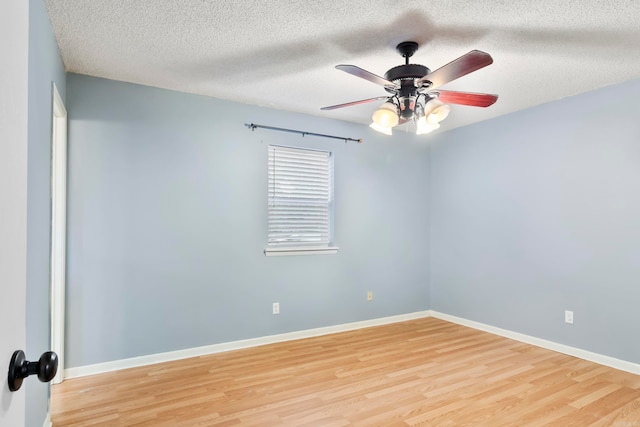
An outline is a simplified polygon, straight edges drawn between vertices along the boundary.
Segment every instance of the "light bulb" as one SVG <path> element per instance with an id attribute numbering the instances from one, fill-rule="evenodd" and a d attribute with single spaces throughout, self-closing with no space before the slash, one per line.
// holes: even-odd
<path id="1" fill-rule="evenodd" d="M 429 123 L 426 118 L 425 116 L 421 116 L 416 122 L 416 135 L 421 135 L 429 133 L 439 128 L 441 124 L 437 123 Z"/>
<path id="2" fill-rule="evenodd" d="M 374 122 L 373 121 L 370 125 L 371 128 L 377 131 L 387 135 L 392 135 L 392 128 L 387 126 L 382 126 Z"/>

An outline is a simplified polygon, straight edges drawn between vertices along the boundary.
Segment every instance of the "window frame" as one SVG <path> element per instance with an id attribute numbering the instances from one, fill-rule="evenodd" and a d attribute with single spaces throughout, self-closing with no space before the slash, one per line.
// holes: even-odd
<path id="1" fill-rule="evenodd" d="M 339 248 L 333 244 L 334 220 L 334 205 L 335 201 L 334 192 L 334 162 L 335 156 L 332 151 L 325 150 L 295 147 L 273 144 L 269 144 L 267 148 L 267 243 L 263 253 L 267 256 L 312 255 L 325 254 L 336 254 Z M 327 209 L 328 235 L 327 242 L 319 243 L 308 242 L 290 243 L 270 243 L 271 231 L 270 224 L 273 219 L 271 208 L 274 204 L 278 204 L 275 190 L 277 181 L 277 176 L 272 176 L 271 168 L 275 168 L 276 159 L 275 157 L 278 150 L 289 155 L 297 151 L 307 154 L 311 152 L 327 153 L 327 172 L 328 200 L 326 204 Z M 292 203 L 301 207 L 318 206 L 318 200 L 306 204 L 299 199 Z M 291 207 L 291 202 L 286 205 Z"/>

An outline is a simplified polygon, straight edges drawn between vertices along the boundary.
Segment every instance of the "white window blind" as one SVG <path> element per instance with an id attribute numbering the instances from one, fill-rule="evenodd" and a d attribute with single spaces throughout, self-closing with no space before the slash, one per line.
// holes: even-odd
<path id="1" fill-rule="evenodd" d="M 305 251 L 321 252 L 323 248 L 329 248 L 331 242 L 333 191 L 333 160 L 330 152 L 274 146 L 269 146 L 268 151 L 268 244 L 265 253 L 283 248 L 288 252 Z"/>

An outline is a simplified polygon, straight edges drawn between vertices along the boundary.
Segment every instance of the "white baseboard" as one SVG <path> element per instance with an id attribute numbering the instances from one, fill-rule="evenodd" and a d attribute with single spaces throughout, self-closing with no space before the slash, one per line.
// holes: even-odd
<path id="1" fill-rule="evenodd" d="M 433 317 L 472 328 L 576 357 L 620 370 L 640 375 L 640 364 L 622 360 L 577 348 L 519 333 L 431 310 L 417 312 L 338 325 L 236 341 L 180 350 L 113 361 L 65 369 L 64 378 L 75 378 L 165 362 L 235 350 L 288 341 L 336 333 L 428 317 Z"/>
<path id="2" fill-rule="evenodd" d="M 48 411 L 47 414 L 43 423 L 43 427 L 52 427 L 53 425 L 50 418 L 50 414 Z"/>
<path id="3" fill-rule="evenodd" d="M 165 362 L 235 350 L 288 341 L 319 336 L 370 327 L 406 321 L 431 316 L 431 311 L 423 311 L 338 325 L 255 338 L 205 346 L 118 360 L 96 364 L 69 368 L 65 369 L 64 374 L 65 379 L 92 375 Z"/>
<path id="4" fill-rule="evenodd" d="M 430 315 L 436 318 L 465 326 L 536 346 L 572 356 L 634 374 L 640 375 L 640 364 L 622 360 L 581 349 L 538 338 L 531 336 L 499 328 L 481 323 L 430 310 Z"/>

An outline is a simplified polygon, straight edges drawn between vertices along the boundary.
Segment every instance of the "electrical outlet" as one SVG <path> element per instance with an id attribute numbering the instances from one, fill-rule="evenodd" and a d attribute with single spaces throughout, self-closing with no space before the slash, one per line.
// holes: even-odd
<path id="1" fill-rule="evenodd" d="M 373 293 L 372 291 L 368 291 L 367 294 L 367 301 L 372 301 L 373 299 Z"/>
<path id="2" fill-rule="evenodd" d="M 573 324 L 574 320 L 574 315 L 573 311 L 565 310 L 565 323 L 569 324 Z"/>
<path id="3" fill-rule="evenodd" d="M 276 315 L 280 313 L 280 309 L 279 304 L 278 302 L 274 302 L 273 305 L 272 310 L 274 315 Z"/>

